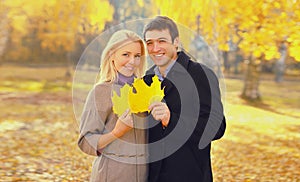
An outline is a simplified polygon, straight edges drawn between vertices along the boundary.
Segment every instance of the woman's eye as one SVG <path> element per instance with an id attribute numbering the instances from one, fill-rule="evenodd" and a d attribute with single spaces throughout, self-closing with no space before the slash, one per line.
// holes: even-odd
<path id="1" fill-rule="evenodd" d="M 135 58 L 139 59 L 141 56 L 142 55 L 135 55 Z"/>
<path id="2" fill-rule="evenodd" d="M 121 55 L 128 57 L 130 55 L 126 53 L 125 53 Z"/>

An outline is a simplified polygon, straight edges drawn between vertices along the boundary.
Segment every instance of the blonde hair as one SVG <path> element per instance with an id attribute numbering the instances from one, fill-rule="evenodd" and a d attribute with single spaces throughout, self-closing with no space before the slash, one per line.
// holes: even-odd
<path id="1" fill-rule="evenodd" d="M 139 36 L 134 32 L 127 30 L 121 30 L 116 32 L 112 35 L 102 53 L 101 57 L 101 61 L 99 78 L 99 82 L 114 82 L 117 78 L 117 71 L 115 68 L 112 58 L 114 53 L 120 48 L 130 43 L 135 42 L 139 42 L 141 45 L 141 61 L 139 67 L 134 71 L 134 75 L 140 79 L 143 75 L 145 71 L 146 67 L 146 50 L 145 45 L 141 37 Z"/>

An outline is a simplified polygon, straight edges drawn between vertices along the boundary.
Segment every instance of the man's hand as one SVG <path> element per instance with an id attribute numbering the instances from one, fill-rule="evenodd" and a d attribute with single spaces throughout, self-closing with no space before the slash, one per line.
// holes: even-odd
<path id="1" fill-rule="evenodd" d="M 170 111 L 166 103 L 160 102 L 156 102 L 152 103 L 149 107 L 149 111 L 150 110 L 152 115 L 155 120 L 161 121 L 163 126 L 165 127 L 169 124 L 170 116 Z"/>

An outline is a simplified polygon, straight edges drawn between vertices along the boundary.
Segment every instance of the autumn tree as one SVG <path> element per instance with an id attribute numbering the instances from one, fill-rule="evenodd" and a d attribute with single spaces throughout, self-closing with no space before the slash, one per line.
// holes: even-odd
<path id="1" fill-rule="evenodd" d="M 77 0 L 79 1 L 56 1 L 51 5 L 43 9 L 44 15 L 45 13 L 43 24 L 39 29 L 39 33 L 38 35 L 41 41 L 42 47 L 55 51 L 59 48 L 69 51 L 73 50 L 75 45 L 77 37 L 81 43 L 85 43 L 85 35 L 100 33 L 104 28 L 106 22 L 112 20 L 113 9 L 110 4 L 106 1 L 91 0 L 89 1 Z"/>
<path id="2" fill-rule="evenodd" d="M 131 21 L 138 20 L 143 18 L 147 18 L 151 17 L 155 14 L 156 14 L 157 9 L 151 4 L 151 0 L 129 0 L 125 1 L 115 0 L 109 0 L 111 4 L 114 8 L 113 20 L 107 23 L 106 25 L 106 29 L 113 32 L 116 24 L 117 25 L 123 24 L 123 28 L 128 28 L 139 33 L 141 33 L 143 29 L 144 23 L 143 25 L 143 21 L 136 22 L 136 24 L 132 23 L 131 22 L 130 26 L 136 26 L 134 27 L 126 27 L 126 23 Z"/>
<path id="3" fill-rule="evenodd" d="M 259 85 L 259 80 L 260 66 L 262 61 L 277 60 L 283 56 L 282 48 L 285 43 L 289 44 L 287 48 L 289 50 L 289 54 L 300 62 L 299 53 L 296 53 L 295 49 L 299 50 L 300 46 L 295 37 L 299 37 L 299 16 L 297 16 L 300 3 L 296 1 L 276 0 L 265 1 L 261 0 L 248 2 L 232 1 L 228 2 L 220 1 L 217 9 L 219 16 L 217 24 L 229 33 L 224 35 L 221 30 L 220 32 L 221 38 L 220 43 L 227 43 L 229 40 L 236 44 L 244 53 L 247 57 L 245 64 L 247 64 L 247 68 L 245 71 L 245 79 L 242 97 L 255 100 L 260 98 Z"/>
<path id="4" fill-rule="evenodd" d="M 23 57 L 27 57 L 29 53 L 29 49 L 23 44 L 23 40 L 22 39 L 28 32 L 28 22 L 27 25 L 25 19 L 29 18 L 27 13 L 25 13 L 26 6 L 22 6 L 26 3 L 18 0 L 14 1 L 10 1 L 2 0 L 1 3 L 1 9 L 0 7 L 1 15 L 1 24 L 4 26 L 1 26 L 1 47 L 2 51 L 5 51 L 5 56 L 9 58 L 10 59 L 20 59 L 22 55 Z M 14 51 L 9 51 L 12 50 Z"/>
<path id="5" fill-rule="evenodd" d="M 75 45 L 79 43 L 85 44 L 88 35 L 94 34 L 99 34 L 104 28 L 106 22 L 112 20 L 113 8 L 108 1 L 89 0 L 87 1 L 79 0 L 75 1 L 71 0 L 65 1 L 52 0 L 46 1 L 31 1 L 25 2 L 21 0 L 7 1 L 9 0 L 2 0 L 4 5 L 8 10 L 7 18 L 9 23 L 10 36 L 10 44 L 20 49 L 25 49 L 9 53 L 15 55 L 22 59 L 32 52 L 31 49 L 35 49 L 35 52 L 40 52 L 45 51 L 54 54 L 63 54 L 67 56 L 63 59 L 68 59 L 69 53 L 74 50 Z M 32 37 L 30 45 L 25 40 L 26 37 Z M 32 41 L 37 43 L 32 46 Z"/>
<path id="6" fill-rule="evenodd" d="M 287 51 L 290 56 L 295 58 L 295 60 L 300 61 L 300 54 L 298 50 L 300 49 L 299 35 L 300 27 L 299 22 L 300 2 L 292 0 L 264 0 L 246 1 L 230 0 L 232 1 L 189 0 L 179 3 L 172 1 L 153 0 L 154 4 L 159 8 L 162 15 L 167 15 L 175 20 L 184 24 L 196 30 L 196 17 L 200 15 L 200 30 L 206 41 L 213 46 L 217 46 L 219 50 L 229 51 L 229 42 L 236 45 L 244 54 L 247 58 L 245 62 L 246 64 L 244 88 L 242 92 L 242 96 L 247 99 L 260 99 L 259 89 L 260 69 L 261 62 L 266 60 L 279 59 L 282 55 L 279 48 L 285 43 L 287 46 Z"/>

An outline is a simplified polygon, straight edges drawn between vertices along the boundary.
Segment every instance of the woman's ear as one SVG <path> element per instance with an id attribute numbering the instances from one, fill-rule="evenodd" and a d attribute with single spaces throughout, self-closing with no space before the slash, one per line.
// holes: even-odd
<path id="1" fill-rule="evenodd" d="M 109 60 L 114 64 L 115 54 L 112 53 L 110 56 Z"/>

